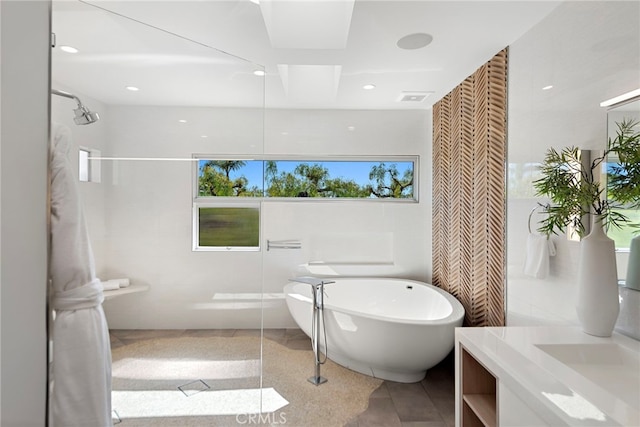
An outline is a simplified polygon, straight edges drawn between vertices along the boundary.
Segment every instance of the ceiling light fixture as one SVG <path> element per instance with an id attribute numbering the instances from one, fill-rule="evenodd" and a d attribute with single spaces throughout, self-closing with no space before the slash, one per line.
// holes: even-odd
<path id="1" fill-rule="evenodd" d="M 79 52 L 78 49 L 75 48 L 70 46 L 62 45 L 64 46 L 60 46 L 60 49 L 65 52 L 68 53 L 77 53 Z"/>
<path id="2" fill-rule="evenodd" d="M 139 91 L 139 88 L 134 86 L 126 86 L 125 88 L 130 91 L 136 92 L 134 91 Z"/>
<path id="3" fill-rule="evenodd" d="M 188 120 L 181 119 L 177 120 L 181 123 L 186 123 L 187 121 Z"/>
<path id="4" fill-rule="evenodd" d="M 614 105 L 619 103 L 624 102 L 633 98 L 640 96 L 640 88 L 638 89 L 634 90 L 613 98 L 604 101 L 600 103 L 601 108 L 602 107 L 606 107 Z"/>
<path id="5" fill-rule="evenodd" d="M 250 0 L 250 2 L 258 5 L 260 4 L 260 0 Z"/>
<path id="6" fill-rule="evenodd" d="M 405 36 L 398 40 L 397 45 L 399 48 L 407 50 L 413 50 L 422 48 L 428 45 L 432 42 L 433 38 L 430 34 L 424 33 L 414 33 Z"/>
<path id="7" fill-rule="evenodd" d="M 264 70 L 256 70 L 252 72 L 254 73 L 253 74 L 257 76 L 264 76 L 266 74 Z"/>
<path id="8" fill-rule="evenodd" d="M 376 86 L 372 84 L 365 84 L 362 88 L 365 90 L 372 90 L 376 88 Z"/>
<path id="9" fill-rule="evenodd" d="M 553 85 L 548 85 L 544 87 L 543 86 L 542 90 L 549 90 L 553 88 Z"/>

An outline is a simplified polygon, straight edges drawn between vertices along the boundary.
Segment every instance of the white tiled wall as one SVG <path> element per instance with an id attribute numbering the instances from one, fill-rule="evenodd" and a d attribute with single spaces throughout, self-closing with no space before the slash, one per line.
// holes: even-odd
<path id="1" fill-rule="evenodd" d="M 262 314 L 260 302 L 250 298 L 223 301 L 215 298 L 216 294 L 280 293 L 288 278 L 300 272 L 300 265 L 326 257 L 332 262 L 387 262 L 383 271 L 374 267 L 367 271 L 370 275 L 383 274 L 429 281 L 431 273 L 431 240 L 430 167 L 431 111 L 340 111 L 318 110 L 266 110 L 264 124 L 264 153 L 290 155 L 420 155 L 420 203 L 334 202 L 301 201 L 285 202 L 266 201 L 262 207 L 262 240 L 300 239 L 303 249 L 250 252 L 192 252 L 192 163 L 187 161 L 157 161 L 119 160 L 102 162 L 103 179 L 95 194 L 87 194 L 87 201 L 103 196 L 103 201 L 89 207 L 90 223 L 102 225 L 91 230 L 96 246 L 98 273 L 102 279 L 129 277 L 133 283 L 149 284 L 149 291 L 108 300 L 104 305 L 110 328 L 258 328 Z M 263 124 L 261 110 L 108 106 L 101 115 L 107 142 L 99 147 L 105 156 L 127 157 L 189 158 L 194 154 L 262 154 Z M 264 327 L 294 326 L 283 299 L 274 298 L 264 305 Z M 177 123 L 180 117 L 188 123 Z"/>
<path id="2" fill-rule="evenodd" d="M 607 112 L 598 105 L 602 101 L 640 87 L 640 3 L 636 2 L 566 2 L 509 47 L 508 161 L 511 168 L 541 162 L 548 147 L 575 145 L 585 149 L 604 149 L 607 133 Z M 533 196 L 530 177 L 512 174 L 509 179 L 508 208 L 508 244 L 507 325 L 578 324 L 575 313 L 576 283 L 579 243 L 569 241 L 563 236 L 552 237 L 557 249 L 557 255 L 551 259 L 550 274 L 544 280 L 529 278 L 523 274 L 528 215 L 537 202 L 546 202 Z M 554 85 L 551 90 L 541 90 L 548 85 Z M 535 228 L 535 214 L 532 228 Z"/>

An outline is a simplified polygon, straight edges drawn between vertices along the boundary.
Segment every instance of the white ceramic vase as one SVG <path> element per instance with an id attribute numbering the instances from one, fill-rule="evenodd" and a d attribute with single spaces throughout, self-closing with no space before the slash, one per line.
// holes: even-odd
<path id="1" fill-rule="evenodd" d="M 611 336 L 613 330 L 619 314 L 619 297 L 617 281 L 617 273 L 615 253 L 615 242 L 607 236 L 600 217 L 593 214 L 591 232 L 580 242 L 580 252 L 578 278 L 578 296 L 576 309 L 578 318 L 584 332 L 591 335 L 602 337 Z"/>

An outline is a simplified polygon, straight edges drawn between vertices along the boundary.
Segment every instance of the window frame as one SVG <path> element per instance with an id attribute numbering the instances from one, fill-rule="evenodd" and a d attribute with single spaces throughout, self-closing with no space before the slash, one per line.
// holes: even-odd
<path id="1" fill-rule="evenodd" d="M 216 203 L 204 202 L 194 202 L 192 210 L 192 250 L 200 252 L 260 252 L 262 245 L 262 216 L 261 203 L 254 199 L 247 198 L 247 202 L 237 203 L 228 201 L 221 201 Z M 258 210 L 258 246 L 200 246 L 199 239 L 200 241 L 200 225 L 199 216 L 201 208 L 245 208 Z M 228 199 L 235 199 L 233 198 L 225 198 Z"/>
<path id="2" fill-rule="evenodd" d="M 101 150 L 93 149 L 79 145 L 78 150 L 78 181 L 84 183 L 101 183 L 102 180 L 101 175 L 101 165 L 100 160 L 96 159 L 101 157 Z M 84 175 L 87 179 L 82 179 L 83 177 L 83 167 L 86 171 L 86 175 Z"/>
<path id="3" fill-rule="evenodd" d="M 195 202 L 209 202 L 223 200 L 230 200 L 239 201 L 248 200 L 270 202 L 303 202 L 307 201 L 335 203 L 348 201 L 353 202 L 376 203 L 419 203 L 420 155 L 376 155 L 370 156 L 340 155 L 327 156 L 317 155 L 304 156 L 300 155 L 262 155 L 258 156 L 232 155 L 211 155 L 198 153 L 193 155 L 194 161 L 192 176 L 192 197 Z M 318 197 L 239 197 L 217 196 L 200 196 L 198 183 L 199 173 L 199 160 L 228 160 L 251 161 L 294 161 L 311 163 L 316 162 L 358 162 L 413 162 L 413 198 L 378 198 Z"/>
<path id="4" fill-rule="evenodd" d="M 294 202 L 298 203 L 397 203 L 414 204 L 419 203 L 420 155 L 360 156 L 349 155 L 332 156 L 272 155 L 262 155 L 258 156 L 230 154 L 224 155 L 192 154 L 193 162 L 191 182 L 192 182 L 192 250 L 200 252 L 257 252 L 262 250 L 263 233 L 262 212 L 262 203 Z M 218 196 L 199 196 L 199 166 L 200 160 L 228 160 L 251 161 L 294 161 L 305 162 L 344 161 L 387 162 L 413 162 L 413 198 L 354 198 L 340 197 L 336 198 L 320 197 L 240 197 Z M 223 247 L 199 246 L 199 209 L 209 207 L 222 208 L 227 207 L 258 208 L 259 236 L 258 246 L 254 247 L 230 246 Z"/>

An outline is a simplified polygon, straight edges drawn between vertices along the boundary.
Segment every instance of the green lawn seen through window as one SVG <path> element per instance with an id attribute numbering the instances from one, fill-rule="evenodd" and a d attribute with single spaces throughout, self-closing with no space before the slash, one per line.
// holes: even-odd
<path id="1" fill-rule="evenodd" d="M 201 207 L 198 209 L 199 235 L 199 241 L 198 243 L 200 247 L 259 247 L 259 208 L 231 207 Z"/>
<path id="2" fill-rule="evenodd" d="M 631 224 L 640 224 L 640 210 L 632 209 L 618 209 L 616 210 L 629 218 L 630 222 L 626 224 L 621 228 L 610 226 L 607 232 L 608 237 L 614 240 L 616 248 L 630 248 L 631 239 L 637 235 L 640 229 L 632 227 Z"/>

